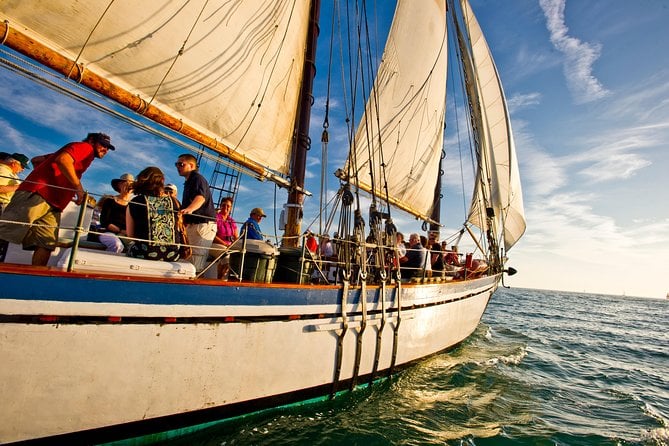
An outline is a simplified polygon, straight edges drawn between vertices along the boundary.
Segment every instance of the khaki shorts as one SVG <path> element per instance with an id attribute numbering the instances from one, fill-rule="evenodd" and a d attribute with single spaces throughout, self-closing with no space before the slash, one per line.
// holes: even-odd
<path id="1" fill-rule="evenodd" d="M 14 196 L 2 213 L 2 222 L 0 222 L 0 239 L 22 245 L 25 250 L 34 250 L 37 246 L 50 250 L 54 250 L 58 234 L 61 212 L 54 208 L 39 195 L 31 192 L 19 190 L 15 192 Z"/>

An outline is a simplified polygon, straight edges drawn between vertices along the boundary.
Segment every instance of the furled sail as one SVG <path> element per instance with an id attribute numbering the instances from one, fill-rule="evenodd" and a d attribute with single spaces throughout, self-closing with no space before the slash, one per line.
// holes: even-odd
<path id="1" fill-rule="evenodd" d="M 510 249 L 522 236 L 526 228 L 520 179 L 509 115 L 500 79 L 489 48 L 472 10 L 468 0 L 460 0 L 461 8 L 463 12 L 463 18 L 469 37 L 471 63 L 473 71 L 473 79 L 469 82 L 474 82 L 480 114 L 480 128 L 478 138 L 482 155 L 481 168 L 488 172 L 480 172 L 475 195 L 468 220 L 473 224 L 480 227 L 485 218 L 487 206 L 492 207 L 497 228 L 503 228 L 504 245 L 506 250 Z M 488 201 L 482 198 L 484 192 L 481 188 L 488 186 Z"/>
<path id="2" fill-rule="evenodd" d="M 434 198 L 433 193 L 437 179 L 443 143 L 443 127 L 445 107 L 447 53 L 446 8 L 445 1 L 420 2 L 413 0 L 399 0 L 376 79 L 361 121 L 356 132 L 353 152 L 347 161 L 347 171 L 351 177 L 357 177 L 360 187 L 364 190 L 375 193 L 385 199 L 384 181 L 387 181 L 390 203 L 423 219 L 429 219 Z"/>
<path id="3" fill-rule="evenodd" d="M 279 173 L 288 174 L 290 160 L 289 156 L 302 71 L 309 10 L 308 2 L 293 0 L 252 0 L 224 2 L 155 0 L 142 2 L 130 0 L 50 0 L 16 1 L 0 0 L 0 15 L 13 27 L 59 54 L 77 62 L 106 81 L 118 86 L 208 136 L 239 156 Z"/>

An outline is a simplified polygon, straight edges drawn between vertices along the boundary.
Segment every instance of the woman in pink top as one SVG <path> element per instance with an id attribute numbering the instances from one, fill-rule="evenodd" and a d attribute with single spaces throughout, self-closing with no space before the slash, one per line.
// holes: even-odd
<path id="1" fill-rule="evenodd" d="M 221 200 L 219 208 L 216 215 L 217 232 L 212 245 L 212 249 L 215 249 L 214 253 L 216 256 L 220 255 L 220 249 L 231 245 L 238 237 L 238 230 L 236 222 L 230 215 L 232 208 L 232 197 L 226 197 Z M 229 255 L 225 254 L 218 263 L 217 272 L 217 278 L 227 280 L 227 276 L 229 271 Z"/>

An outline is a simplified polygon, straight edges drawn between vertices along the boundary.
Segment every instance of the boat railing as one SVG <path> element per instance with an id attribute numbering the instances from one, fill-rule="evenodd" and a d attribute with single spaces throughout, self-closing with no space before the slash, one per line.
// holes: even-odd
<path id="1" fill-rule="evenodd" d="M 462 266 L 445 265 L 442 271 L 431 270 L 427 265 L 430 258 L 430 251 L 426 251 L 425 262 L 421 267 L 408 267 L 400 263 L 394 246 L 367 242 L 362 243 L 346 238 L 332 239 L 334 251 L 333 255 L 329 257 L 322 256 L 319 251 L 311 252 L 306 246 L 306 236 L 300 236 L 300 253 L 297 277 L 302 278 L 308 275 L 308 281 L 313 284 L 332 284 L 340 282 L 342 272 L 348 271 L 353 284 L 359 279 L 362 264 L 366 267 L 365 282 L 371 283 L 400 278 L 404 281 L 416 281 L 423 282 L 457 280 L 465 280 L 484 275 L 488 269 L 485 261 L 473 259 L 471 255 L 467 255 L 467 259 Z M 67 271 L 74 271 L 80 248 L 97 249 L 104 252 L 104 245 L 86 240 L 86 235 L 91 234 L 99 235 L 103 233 L 86 223 L 92 212 L 86 212 L 91 208 L 89 193 L 85 193 L 76 213 L 76 221 L 70 226 L 60 225 L 57 247 L 71 249 L 67 265 Z M 210 253 L 214 252 L 204 269 L 197 274 L 195 278 L 212 277 L 206 273 L 225 256 L 238 255 L 237 271 L 232 271 L 232 280 L 242 281 L 249 254 L 245 234 L 242 230 L 242 235 L 226 247 L 210 248 Z M 123 236 L 125 240 L 158 244 L 165 243 Z M 169 245 L 188 246 L 192 249 L 203 249 L 199 246 L 174 243 Z M 352 253 L 350 259 L 343 258 L 343 251 Z M 378 250 L 383 254 L 383 262 L 379 261 Z M 59 236 L 63 233 L 70 234 L 72 238 Z M 348 243 L 348 250 L 342 249 Z M 364 263 L 362 259 L 362 255 L 366 256 Z M 407 251 L 414 250 L 407 247 Z"/>

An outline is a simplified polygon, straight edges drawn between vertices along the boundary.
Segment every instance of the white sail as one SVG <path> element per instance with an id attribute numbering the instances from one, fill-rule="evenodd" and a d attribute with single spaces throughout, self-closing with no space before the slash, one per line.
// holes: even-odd
<path id="1" fill-rule="evenodd" d="M 445 1 L 418 2 L 414 0 L 399 0 L 397 6 L 380 67 L 362 119 L 355 136 L 355 161 L 350 156 L 347 165 L 351 176 L 357 176 L 363 190 L 371 190 L 370 164 L 374 174 L 374 191 L 380 196 L 385 198 L 383 181 L 387 181 L 391 203 L 421 218 L 429 218 L 434 199 L 433 194 L 437 178 L 443 143 L 443 126 L 445 105 L 447 53 L 446 10 Z M 385 176 L 381 169 L 382 161 L 386 165 Z"/>
<path id="2" fill-rule="evenodd" d="M 504 245 L 506 250 L 510 249 L 522 236 L 526 228 L 520 179 L 509 115 L 500 79 L 489 48 L 472 10 L 468 0 L 461 0 L 464 21 L 468 31 L 476 88 L 483 126 L 479 139 L 486 166 L 489 170 L 488 176 L 483 183 L 489 182 L 490 204 L 493 208 L 498 227 L 503 228 Z M 485 215 L 485 207 L 482 203 L 480 186 L 482 182 L 478 182 L 474 201 L 470 213 L 469 222 L 480 227 Z"/>
<path id="3" fill-rule="evenodd" d="M 81 64 L 86 68 L 211 137 L 260 165 L 281 173 L 288 173 L 290 149 L 302 70 L 309 9 L 308 2 L 295 0 L 227 2 L 153 0 L 142 2 L 131 0 L 36 0 L 32 1 L 0 1 L 0 16 L 16 28 L 57 52 Z"/>

